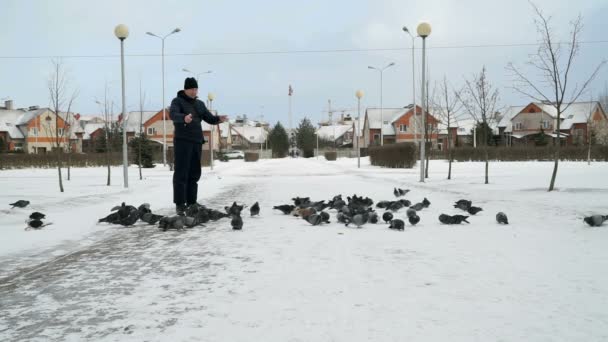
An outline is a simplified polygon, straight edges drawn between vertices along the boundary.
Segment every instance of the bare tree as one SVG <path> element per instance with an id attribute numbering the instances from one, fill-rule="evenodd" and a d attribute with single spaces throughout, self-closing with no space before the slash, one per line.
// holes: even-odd
<path id="1" fill-rule="evenodd" d="M 434 115 L 447 126 L 447 138 L 448 142 L 446 147 L 447 151 L 449 166 L 447 179 L 450 180 L 452 172 L 453 152 L 452 142 L 454 138 L 452 135 L 452 128 L 457 126 L 459 121 L 463 119 L 462 108 L 462 102 L 458 100 L 463 90 L 462 89 L 455 89 L 449 85 L 445 74 L 443 80 L 435 94 L 438 95 L 433 98 Z"/>
<path id="2" fill-rule="evenodd" d="M 488 134 L 491 129 L 492 125 L 496 119 L 497 105 L 499 98 L 499 91 L 488 81 L 486 73 L 486 67 L 483 66 L 481 72 L 473 75 L 471 79 L 465 79 L 465 84 L 463 90 L 456 95 L 465 111 L 476 123 L 476 129 L 481 125 L 483 129 L 482 134 L 482 148 L 484 149 L 485 171 L 485 184 L 489 184 L 488 140 L 489 140 Z"/>
<path id="3" fill-rule="evenodd" d="M 541 80 L 536 84 L 526 73 L 512 63 L 508 64 L 507 69 L 513 74 L 515 81 L 514 90 L 539 102 L 549 103 L 555 107 L 557 113 L 556 130 L 558 142 L 556 146 L 554 157 L 554 166 L 548 191 L 554 191 L 559 160 L 562 134 L 560 128 L 562 113 L 583 94 L 606 61 L 601 61 L 591 74 L 581 85 L 575 84 L 570 92 L 570 85 L 572 68 L 580 51 L 580 37 L 583 27 L 583 18 L 579 14 L 570 24 L 571 28 L 568 43 L 560 43 L 555 37 L 555 32 L 551 22 L 552 18 L 545 15 L 535 4 L 531 3 L 536 16 L 534 21 L 539 39 L 539 46 L 536 53 L 531 56 L 527 64 L 540 73 Z"/>
<path id="4" fill-rule="evenodd" d="M 599 97 L 599 101 L 601 106 L 604 111 L 608 111 L 608 83 L 607 81 L 604 85 L 604 89 L 603 90 L 598 97 Z"/>
<path id="5" fill-rule="evenodd" d="M 143 125 L 143 114 L 145 102 L 145 93 L 142 94 L 141 83 L 141 78 L 140 81 L 140 92 L 139 90 L 140 99 L 139 103 L 140 109 L 139 133 L 138 145 L 138 155 L 139 173 L 139 177 L 141 181 L 143 179 L 142 174 L 142 155 Z"/>
<path id="6" fill-rule="evenodd" d="M 106 81 L 104 88 L 104 98 L 103 103 L 97 100 L 96 102 L 102 106 L 103 112 L 104 131 L 105 139 L 105 149 L 107 169 L 107 180 L 106 185 L 109 186 L 111 185 L 111 159 L 112 145 L 111 128 L 112 122 L 111 108 L 112 104 L 108 101 L 108 86 Z"/>
<path id="7" fill-rule="evenodd" d="M 68 134 L 69 130 L 71 111 L 72 105 L 78 94 L 75 89 L 69 96 L 68 91 L 69 82 L 66 71 L 61 61 L 57 60 L 52 60 L 53 71 L 48 80 L 48 86 L 51 108 L 55 117 L 53 129 L 47 126 L 47 135 L 51 135 L 53 139 L 52 144 L 56 157 L 60 192 L 64 192 L 62 177 L 62 157 L 64 150 L 70 148 L 69 143 L 70 135 Z M 65 111 L 62 110 L 67 107 Z"/>

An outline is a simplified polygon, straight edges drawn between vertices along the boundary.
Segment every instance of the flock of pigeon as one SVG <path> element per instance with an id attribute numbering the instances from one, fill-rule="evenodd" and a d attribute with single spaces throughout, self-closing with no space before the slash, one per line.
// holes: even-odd
<path id="1" fill-rule="evenodd" d="M 376 203 L 374 209 L 374 201 L 368 197 L 354 195 L 345 199 L 340 194 L 327 201 L 313 201 L 308 197 L 298 197 L 292 198 L 293 204 L 274 205 L 273 209 L 281 211 L 284 215 L 292 215 L 303 219 L 314 226 L 330 223 L 331 214 L 327 211 L 332 210 L 336 212 L 336 220 L 348 227 L 352 225 L 359 228 L 368 223 L 376 224 L 381 220 L 388 224 L 388 228 L 398 230 L 405 230 L 405 221 L 395 217 L 396 213 L 404 208 L 408 223 L 413 226 L 420 222 L 419 212 L 429 207 L 432 203 L 426 198 L 416 204 L 403 198 L 410 190 L 406 189 L 394 188 L 393 195 L 398 199 L 394 200 L 383 200 Z M 137 207 L 123 203 L 119 206 L 112 207 L 110 214 L 98 220 L 99 223 L 106 223 L 128 227 L 133 226 L 139 221 L 149 225 L 158 225 L 158 228 L 164 231 L 171 229 L 179 230 L 201 226 L 210 221 L 217 221 L 224 218 L 230 218 L 231 227 L 235 230 L 243 230 L 243 220 L 241 214 L 246 205 L 239 205 L 235 202 L 230 206 L 224 207 L 224 211 L 209 208 L 198 203 L 188 206 L 183 214 L 166 216 L 153 213 L 149 204 L 145 203 Z M 470 200 L 461 199 L 455 202 L 454 208 L 460 209 L 470 215 L 453 215 L 441 214 L 438 218 L 440 223 L 448 225 L 467 223 L 469 218 L 484 210 L 480 207 L 474 206 Z M 45 214 L 38 212 L 32 212 L 26 221 L 27 225 L 26 230 L 35 229 L 40 229 L 53 223 L 45 222 Z M 608 215 L 593 215 L 584 218 L 584 222 L 592 227 L 602 226 L 608 219 Z M 496 221 L 500 224 L 509 224 L 507 215 L 500 211 L 496 216 Z M 260 215 L 260 207 L 258 201 L 250 207 L 250 217 Z M 26 200 L 19 200 L 10 204 L 14 208 L 25 208 L 31 203 Z M 377 213 L 376 208 L 384 211 L 381 216 Z"/>

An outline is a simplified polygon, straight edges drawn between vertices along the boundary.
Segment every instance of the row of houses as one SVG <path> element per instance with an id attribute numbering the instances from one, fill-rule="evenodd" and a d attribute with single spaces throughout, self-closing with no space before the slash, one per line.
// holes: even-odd
<path id="1" fill-rule="evenodd" d="M 4 107 L 0 107 L 0 138 L 1 146 L 4 151 L 22 151 L 26 153 L 46 153 L 59 148 L 77 153 L 90 152 L 94 150 L 95 141 L 105 134 L 107 125 L 113 123 L 122 125 L 122 115 L 118 116 L 117 120 L 104 120 L 103 116 L 85 116 L 78 113 L 60 113 L 56 115 L 50 108 L 41 108 L 36 106 L 14 109 L 12 101 L 5 101 Z M 252 150 L 265 147 L 268 134 L 268 123 L 250 120 L 243 116 L 238 116 L 232 120 L 213 127 L 203 122 L 202 129 L 206 140 L 212 142 L 204 145 L 203 149 L 225 150 L 234 149 Z M 127 140 L 129 141 L 141 132 L 146 133 L 147 137 L 154 142 L 159 151 L 165 142 L 168 149 L 173 149 L 173 137 L 174 127 L 167 108 L 163 117 L 163 111 L 139 111 L 129 112 L 126 119 Z M 162 134 L 166 128 L 166 135 Z"/>
<path id="2" fill-rule="evenodd" d="M 555 106 L 545 103 L 533 102 L 523 106 L 510 106 L 502 113 L 495 113 L 488 123 L 493 132 L 493 139 L 504 146 L 535 144 L 539 135 L 543 135 L 548 139 L 557 141 L 558 137 L 563 145 L 576 145 L 587 144 L 589 133 L 604 137 L 603 142 L 608 142 L 608 116 L 598 101 L 572 103 L 560 115 L 560 133 L 557 132 L 557 111 Z M 402 108 L 368 108 L 362 118 L 343 117 L 335 123 L 321 123 L 317 131 L 320 138 L 329 140 L 339 147 L 356 147 L 356 137 L 359 136 L 359 146 L 366 147 L 380 144 L 382 138 L 384 144 L 404 142 L 420 142 L 423 136 L 422 107 L 410 105 Z M 461 146 L 473 144 L 476 122 L 472 119 L 452 119 L 449 126 L 427 110 L 426 117 L 427 131 L 433 148 L 440 150 L 448 146 Z M 463 117 L 463 115 L 454 115 L 454 117 Z"/>

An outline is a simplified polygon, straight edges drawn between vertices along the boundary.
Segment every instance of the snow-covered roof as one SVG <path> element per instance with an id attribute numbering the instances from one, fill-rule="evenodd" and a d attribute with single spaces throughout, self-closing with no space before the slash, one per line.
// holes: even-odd
<path id="1" fill-rule="evenodd" d="M 250 143 L 265 143 L 268 132 L 263 127 L 247 126 L 231 126 L 232 131 L 241 136 Z"/>
<path id="2" fill-rule="evenodd" d="M 465 136 L 470 135 L 473 128 L 475 127 L 476 123 L 472 118 L 453 118 L 450 122 L 450 127 L 457 127 L 456 131 L 458 136 Z M 447 134 L 447 124 L 442 122 L 438 123 L 439 134 Z"/>
<path id="3" fill-rule="evenodd" d="M 132 111 L 128 113 L 127 120 L 127 132 L 139 132 L 140 124 L 142 125 L 150 119 L 160 111 Z M 169 115 L 167 109 L 167 116 Z"/>
<path id="4" fill-rule="evenodd" d="M 353 127 L 352 125 L 332 125 L 328 126 L 323 126 L 319 127 L 316 131 L 320 138 L 328 140 L 333 141 L 340 138 L 348 131 L 352 131 Z"/>
<path id="5" fill-rule="evenodd" d="M 383 121 L 382 128 L 382 135 L 395 135 L 394 127 L 391 123 L 406 113 L 406 112 L 412 108 L 383 108 L 382 110 L 379 108 L 368 108 L 366 112 L 368 118 L 369 124 L 369 129 L 380 129 L 381 125 L 381 116 Z"/>
<path id="6" fill-rule="evenodd" d="M 591 118 L 593 114 L 596 110 L 599 104 L 596 100 L 591 102 L 581 102 L 573 103 L 561 114 L 561 118 L 564 119 L 560 125 L 560 129 L 569 129 L 575 124 L 581 123 L 585 123 Z"/>
<path id="7" fill-rule="evenodd" d="M 527 106 L 509 106 L 502 114 L 501 120 L 499 121 L 497 126 L 500 128 L 503 127 L 506 129 L 504 130 L 508 132 L 512 131 L 512 119 L 526 107 Z"/>
<path id="8" fill-rule="evenodd" d="M 17 126 L 16 121 L 24 114 L 24 110 L 0 110 L 0 132 L 7 132 L 12 139 L 23 139 L 24 136 Z"/>

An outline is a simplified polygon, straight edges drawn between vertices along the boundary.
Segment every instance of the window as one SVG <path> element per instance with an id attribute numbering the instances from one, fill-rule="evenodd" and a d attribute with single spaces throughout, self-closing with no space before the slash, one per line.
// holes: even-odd
<path id="1" fill-rule="evenodd" d="M 63 136 L 64 134 L 64 129 L 62 128 L 58 128 L 58 132 L 57 132 L 59 136 Z"/>
<path id="2" fill-rule="evenodd" d="M 32 135 L 34 136 L 38 136 L 38 129 L 36 128 L 32 128 Z"/>
<path id="3" fill-rule="evenodd" d="M 550 127 L 549 122 L 550 121 L 542 121 L 541 127 L 544 129 L 548 129 Z"/>
<path id="4" fill-rule="evenodd" d="M 523 123 L 519 122 L 516 122 L 514 125 L 514 129 L 517 130 L 522 130 L 523 128 Z"/>
<path id="5" fill-rule="evenodd" d="M 386 125 L 390 123 L 388 121 L 384 121 L 382 122 Z"/>
<path id="6" fill-rule="evenodd" d="M 407 130 L 407 125 L 401 124 L 399 126 L 399 131 L 402 132 L 406 132 Z"/>
<path id="7" fill-rule="evenodd" d="M 150 135 L 155 135 L 156 133 L 156 129 L 153 127 L 148 127 L 147 130 L 147 134 Z"/>
<path id="8" fill-rule="evenodd" d="M 374 140 L 380 140 L 380 134 L 374 134 L 373 139 Z"/>

